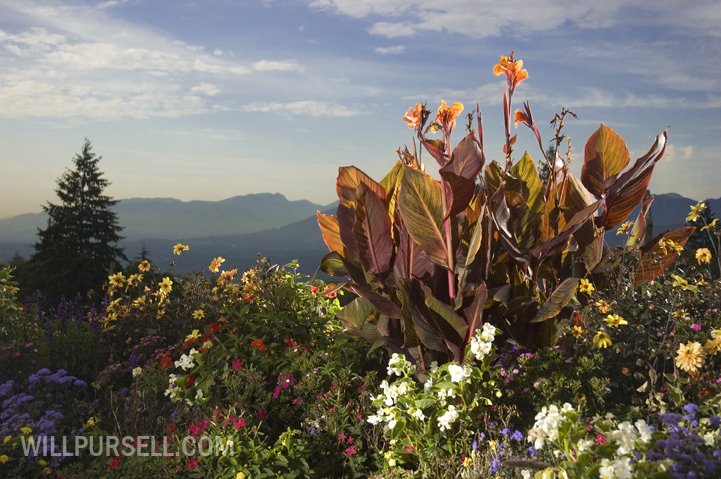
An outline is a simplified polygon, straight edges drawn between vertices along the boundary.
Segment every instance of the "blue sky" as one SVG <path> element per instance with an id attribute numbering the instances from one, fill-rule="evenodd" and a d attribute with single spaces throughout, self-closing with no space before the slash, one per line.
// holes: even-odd
<path id="1" fill-rule="evenodd" d="M 337 166 L 354 164 L 378 178 L 394 164 L 396 147 L 411 143 L 411 132 L 401 120 L 407 107 L 421 100 L 434 110 L 441 100 L 463 102 L 468 110 L 478 101 L 484 113 L 487 157 L 500 159 L 502 135 L 501 98 L 502 80 L 491 73 L 498 56 L 514 50 L 530 73 L 515 95 L 516 106 L 529 99 L 545 142 L 552 137 L 547 121 L 564 105 L 580 116 L 567 127 L 577 153 L 571 170 L 579 171 L 585 139 L 603 121 L 626 138 L 633 157 L 643 154 L 661 130 L 669 126 L 669 147 L 654 176 L 653 192 L 675 191 L 696 199 L 721 196 L 721 3 L 635 0 L 576 1 L 406 0 L 175 0 L 47 1 L 0 0 L 0 218 L 39 210 L 43 201 L 54 200 L 55 182 L 87 136 L 103 159 L 101 166 L 112 183 L 109 193 L 116 197 L 167 197 L 214 200 L 253 192 L 283 192 L 288 198 L 328 203 L 334 200 Z M 529 131 L 520 129 L 518 153 L 526 149 L 539 158 Z"/>

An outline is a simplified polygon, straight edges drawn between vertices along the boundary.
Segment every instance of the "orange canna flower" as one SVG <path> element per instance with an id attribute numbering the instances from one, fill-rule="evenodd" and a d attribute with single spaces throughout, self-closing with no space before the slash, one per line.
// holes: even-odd
<path id="1" fill-rule="evenodd" d="M 524 123 L 530 126 L 530 120 L 526 113 L 518 109 L 517 108 L 514 114 L 514 126 L 517 127 L 519 123 Z"/>
<path id="2" fill-rule="evenodd" d="M 409 128 L 417 128 L 421 125 L 422 121 L 423 113 L 423 105 L 417 102 L 415 106 L 409 108 L 403 118 L 403 120 L 407 122 Z"/>
<path id="3" fill-rule="evenodd" d="M 523 60 L 514 60 L 513 52 L 508 56 L 500 56 L 499 61 L 494 67 L 493 72 L 495 76 L 499 76 L 504 73 L 507 77 L 512 89 L 513 89 L 523 81 L 528 78 L 528 71 L 523 68 Z"/>
<path id="4" fill-rule="evenodd" d="M 456 124 L 456 118 L 460 115 L 464 108 L 463 104 L 459 102 L 456 102 L 449 107 L 443 99 L 438 109 L 438 113 L 435 121 L 440 124 L 446 129 L 452 129 Z"/>

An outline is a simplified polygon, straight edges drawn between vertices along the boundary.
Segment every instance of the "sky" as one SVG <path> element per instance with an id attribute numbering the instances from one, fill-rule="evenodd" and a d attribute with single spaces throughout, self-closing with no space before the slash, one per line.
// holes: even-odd
<path id="1" fill-rule="evenodd" d="M 698 200 L 721 195 L 721 1 L 577 0 L 153 0 L 0 0 L 0 218 L 40 210 L 43 203 L 54 200 L 55 183 L 88 137 L 102 159 L 99 166 L 112 183 L 107 192 L 116 198 L 145 197 L 215 200 L 251 193 L 280 192 L 290 199 L 307 199 L 323 205 L 334 201 L 337 167 L 353 164 L 379 180 L 395 163 L 397 147 L 412 144 L 412 132 L 401 119 L 409 106 L 424 101 L 434 111 L 441 100 L 464 103 L 467 112 L 478 103 L 483 111 L 487 158 L 502 159 L 502 79 L 491 74 L 498 57 L 514 50 L 530 74 L 514 93 L 514 108 L 528 99 L 546 143 L 554 136 L 548 122 L 564 106 L 579 115 L 566 126 L 575 152 L 571 171 L 580 171 L 586 138 L 603 122 L 625 137 L 633 159 L 644 154 L 664 127 L 669 129 L 669 144 L 650 185 L 654 193 L 676 192 Z M 520 126 L 517 154 L 527 149 L 534 158 L 541 158 L 530 132 Z"/>

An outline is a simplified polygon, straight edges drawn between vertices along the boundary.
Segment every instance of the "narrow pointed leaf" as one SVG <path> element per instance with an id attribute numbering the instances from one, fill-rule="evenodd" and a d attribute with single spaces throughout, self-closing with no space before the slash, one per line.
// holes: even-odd
<path id="1" fill-rule="evenodd" d="M 466 338 L 466 344 L 470 343 L 470 339 L 477 329 L 481 327 L 483 320 L 483 314 L 486 301 L 488 297 L 488 291 L 485 282 L 482 282 L 475 290 L 473 294 L 473 302 L 464 310 L 468 323 L 468 328 Z"/>
<path id="2" fill-rule="evenodd" d="M 399 198 L 400 215 L 414 242 L 421 246 L 435 263 L 447 268 L 449 263 L 447 258 L 445 241 L 442 232 L 442 225 L 443 213 L 441 191 L 439 183 L 426 174 L 404 166 L 403 176 Z"/>
<path id="3" fill-rule="evenodd" d="M 631 233 L 626 243 L 626 246 L 631 247 L 643 244 L 646 237 L 647 227 L 647 223 L 646 218 L 650 207 L 653 202 L 654 197 L 649 194 L 647 198 L 643 200 L 643 204 L 636 219 Z"/>
<path id="4" fill-rule="evenodd" d="M 580 279 L 572 277 L 566 279 L 554 290 L 546 301 L 539 309 L 535 316 L 530 323 L 539 323 L 556 317 L 567 304 L 573 299 Z"/>

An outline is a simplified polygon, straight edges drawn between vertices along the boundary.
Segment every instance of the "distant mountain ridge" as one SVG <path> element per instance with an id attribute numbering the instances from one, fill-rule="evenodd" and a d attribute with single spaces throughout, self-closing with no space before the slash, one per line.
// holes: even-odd
<path id="1" fill-rule="evenodd" d="M 218 201 L 183 201 L 171 198 L 133 198 L 120 200 L 115 209 L 118 215 L 119 222 L 124 228 L 121 234 L 128 240 L 159 239 L 183 240 L 192 237 L 245 234 L 262 231 L 298 221 L 311 215 L 322 206 L 306 200 L 289 201 L 280 193 L 260 193 L 233 197 Z M 47 220 L 45 213 L 33 213 L 0 220 L 0 243 L 35 243 L 38 228 L 45 228 Z"/>
<path id="2" fill-rule="evenodd" d="M 184 202 L 173 199 L 133 199 L 121 201 L 118 210 L 122 225 L 123 217 L 137 219 L 122 232 L 127 237 L 121 244 L 129 258 L 135 258 L 144 246 L 154 263 L 163 268 L 173 267 L 175 272 L 206 271 L 211 258 L 222 255 L 226 260 L 225 266 L 236 266 L 241 270 L 253 264 L 258 253 L 264 254 L 274 262 L 282 264 L 296 258 L 306 273 L 313 273 L 327 250 L 316 222 L 315 211 L 335 213 L 335 204 L 320 206 L 307 201 L 289 201 L 279 194 L 263 194 L 234 197 L 218 202 Z M 695 201 L 674 193 L 656 195 L 651 209 L 654 235 L 670 228 L 684 225 L 686 216 Z M 33 215 L 21 215 L 9 220 L 0 220 L 0 261 L 8 261 L 16 252 L 26 257 L 31 254 L 35 236 L 17 242 L 6 228 L 7 221 L 14 220 L 13 224 L 32 225 Z M 180 256 L 172 256 L 172 245 L 179 241 L 190 244 L 190 251 Z M 708 206 L 717 216 L 721 215 L 721 198 L 708 200 Z M 145 236 L 138 233 L 152 226 L 161 233 Z M 606 239 L 612 245 L 619 241 L 611 232 Z M 635 219 L 635 212 L 628 219 Z M 199 214 L 206 217 L 198 219 Z"/>

